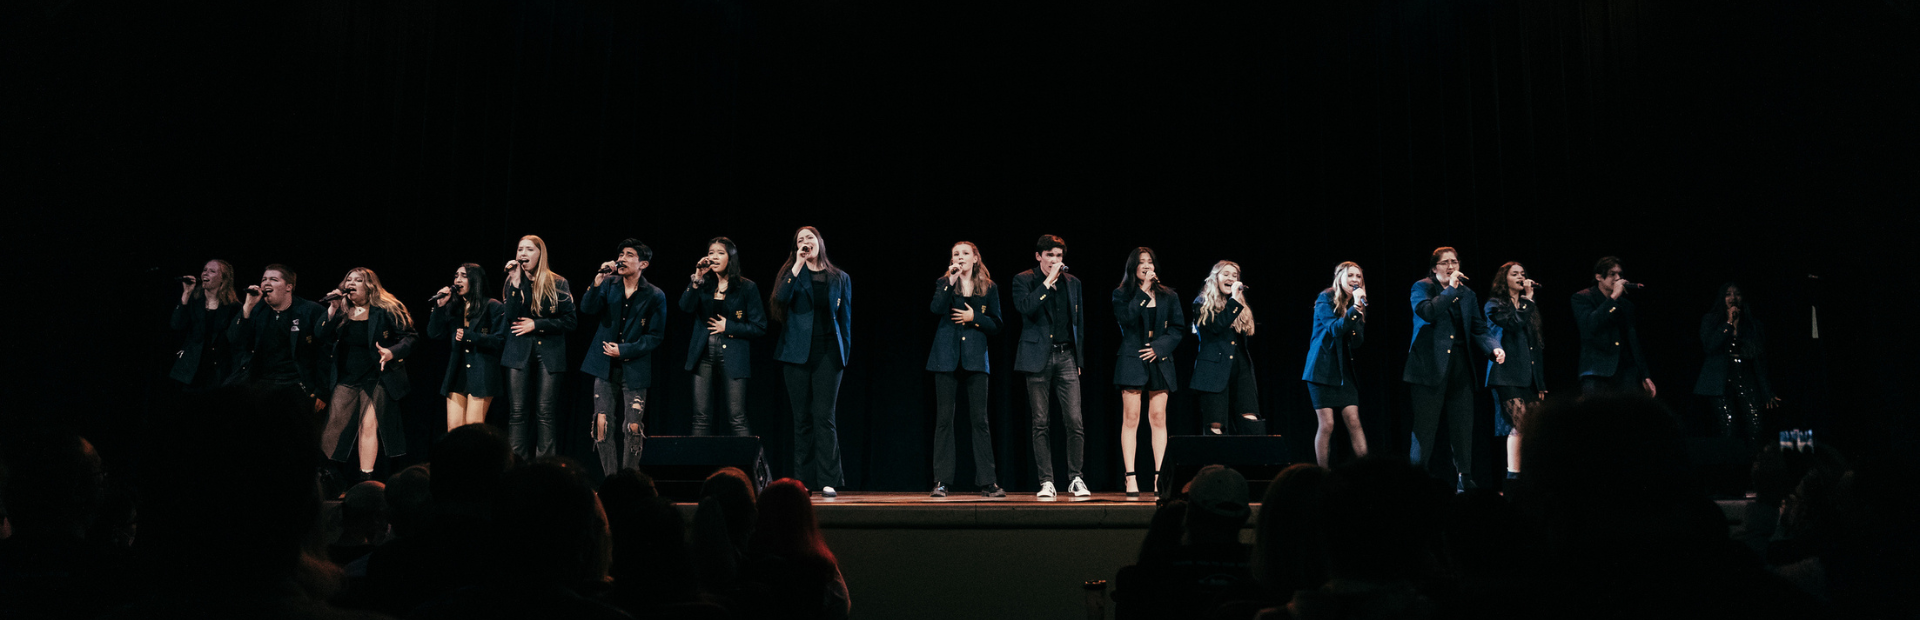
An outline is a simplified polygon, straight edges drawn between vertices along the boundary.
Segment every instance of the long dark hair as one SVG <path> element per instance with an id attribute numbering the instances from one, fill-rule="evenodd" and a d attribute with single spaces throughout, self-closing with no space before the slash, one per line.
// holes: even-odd
<path id="1" fill-rule="evenodd" d="M 737 247 L 729 238 L 721 236 L 710 239 L 708 245 L 719 244 L 723 246 L 727 254 L 728 265 L 724 272 L 724 277 L 730 282 L 739 282 L 742 272 Z"/>
<path id="2" fill-rule="evenodd" d="M 1153 260 L 1157 271 L 1158 264 L 1157 255 L 1151 248 L 1142 246 L 1135 249 L 1128 254 L 1126 262 L 1125 274 L 1116 290 L 1124 290 L 1130 288 L 1137 288 L 1140 284 L 1135 275 L 1140 262 L 1140 255 L 1144 253 Z M 1162 290 L 1168 290 L 1163 283 L 1156 286 L 1156 295 Z"/>
<path id="3" fill-rule="evenodd" d="M 749 553 L 775 555 L 786 559 L 836 567 L 837 561 L 827 544 L 819 528 L 807 487 L 799 481 L 789 478 L 783 478 L 768 485 L 760 495 L 757 505 L 758 517 L 748 545 Z"/>
<path id="4" fill-rule="evenodd" d="M 829 281 L 835 281 L 841 273 L 828 258 L 827 243 L 819 230 L 812 226 L 802 226 L 789 236 L 789 247 L 786 258 L 776 276 L 775 283 L 787 277 L 798 260 L 797 255 L 797 235 L 803 231 L 811 231 L 818 241 L 816 252 L 819 262 Z M 771 315 L 775 321 L 784 323 L 787 313 L 786 301 L 775 295 L 770 304 Z"/>
<path id="5" fill-rule="evenodd" d="M 462 304 L 461 313 L 469 324 L 480 319 L 485 306 L 486 294 L 489 285 L 487 270 L 476 263 L 469 262 L 461 264 L 460 269 L 468 280 L 467 293 L 457 297 L 458 303 Z"/>
<path id="6" fill-rule="evenodd" d="M 1499 267 L 1492 282 L 1489 295 L 1492 301 L 1497 304 L 1512 307 L 1512 299 L 1515 294 L 1508 284 L 1508 277 L 1511 271 L 1522 265 L 1516 261 L 1509 261 Z M 1537 311 L 1531 314 L 1528 337 L 1530 343 L 1537 348 L 1544 349 L 1542 322 L 1541 313 Z"/>
<path id="7" fill-rule="evenodd" d="M 1740 314 L 1743 319 L 1754 319 L 1745 289 L 1734 281 L 1728 281 L 1723 283 L 1716 289 L 1717 293 L 1713 306 L 1719 313 L 1724 314 L 1727 309 L 1725 298 L 1726 294 L 1729 289 L 1737 288 L 1741 290 L 1741 299 L 1739 304 Z"/>

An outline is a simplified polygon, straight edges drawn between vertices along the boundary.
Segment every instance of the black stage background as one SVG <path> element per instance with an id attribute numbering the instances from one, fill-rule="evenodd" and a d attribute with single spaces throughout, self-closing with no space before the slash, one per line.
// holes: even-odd
<path id="1" fill-rule="evenodd" d="M 371 266 L 424 320 L 423 301 L 464 260 L 499 265 L 522 233 L 548 239 L 557 272 L 583 283 L 621 237 L 639 236 L 657 251 L 650 277 L 673 297 L 710 236 L 735 238 L 750 276 L 768 283 L 795 226 L 821 226 L 833 260 L 856 277 L 854 348 L 839 415 L 849 489 L 925 489 L 931 429 L 927 294 L 953 240 L 975 240 L 1000 283 L 1030 266 L 1037 234 L 1060 233 L 1089 294 L 1085 395 L 1089 480 L 1099 489 L 1118 485 L 1118 402 L 1109 380 L 1116 330 L 1104 300 L 1132 246 L 1156 247 L 1168 282 L 1189 298 L 1214 260 L 1241 262 L 1261 324 L 1254 342 L 1264 411 L 1305 455 L 1314 425 L 1299 377 L 1312 301 L 1342 259 L 1363 264 L 1378 304 L 1365 354 L 1363 414 L 1376 447 L 1404 451 L 1407 396 L 1399 377 L 1410 326 L 1403 295 L 1435 245 L 1456 245 L 1482 295 L 1500 262 L 1519 259 L 1544 284 L 1550 386 L 1557 398 L 1574 395 L 1577 341 L 1566 301 L 1602 254 L 1624 256 L 1629 279 L 1650 283 L 1636 298 L 1662 399 L 1697 423 L 1698 323 L 1718 282 L 1739 279 L 1776 337 L 1772 374 L 1791 416 L 1857 453 L 1915 453 L 1904 382 L 1915 376 L 1906 284 L 1920 137 L 1920 34 L 1914 2 L 1356 2 L 1297 7 L 1255 2 L 807 2 L 729 1 L 172 3 L 81 1 L 9 3 L 0 17 L 10 257 L 21 289 L 10 324 L 7 416 L 71 420 L 123 464 L 143 424 L 193 423 L 157 417 L 176 337 L 164 330 L 179 276 L 212 256 L 231 259 L 249 280 L 268 262 L 287 262 L 303 276 L 299 294 L 316 299 L 350 266 Z M 1006 334 L 994 344 L 993 423 L 1002 484 L 1034 489 L 1024 399 Z M 693 319 L 675 311 L 659 361 L 650 433 L 686 433 L 690 382 L 680 368 Z M 749 416 L 779 474 L 788 470 L 788 409 L 775 363 L 756 359 Z M 437 390 L 446 349 L 434 342 L 414 354 L 410 460 L 422 457 L 445 419 Z M 586 457 L 586 380 L 570 372 L 561 447 Z M 217 446 L 178 446 L 183 473 L 222 466 Z M 1171 407 L 1175 433 L 1200 425 L 1191 392 L 1178 392 Z M 1485 441 L 1481 475 L 1496 476 L 1499 448 Z M 1810 306 L 1821 301 L 1823 339 L 1811 339 Z M 590 331 L 572 337 L 576 367 Z"/>

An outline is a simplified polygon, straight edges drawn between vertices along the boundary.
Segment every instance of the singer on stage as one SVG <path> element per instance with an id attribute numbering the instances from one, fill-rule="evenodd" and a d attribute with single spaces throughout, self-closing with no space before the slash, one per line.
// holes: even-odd
<path id="1" fill-rule="evenodd" d="M 554 456 L 561 373 L 566 371 L 566 334 L 576 327 L 575 304 L 567 280 L 550 270 L 547 246 L 538 236 L 526 235 L 518 241 L 515 260 L 506 264 L 505 309 L 495 331 L 509 333 L 503 347 L 501 364 L 505 367 L 509 415 L 509 441 L 515 454 L 524 460 Z M 536 439 L 529 443 L 528 397 L 535 399 Z"/>
<path id="2" fill-rule="evenodd" d="M 1252 310 L 1246 305 L 1240 267 L 1237 263 L 1222 260 L 1213 266 L 1203 284 L 1201 293 L 1193 302 L 1194 330 L 1199 344 L 1190 387 L 1199 393 L 1199 407 L 1210 434 L 1223 434 L 1231 413 L 1237 412 L 1236 434 L 1265 434 L 1260 419 L 1257 387 L 1247 342 L 1256 329 Z"/>
<path id="3" fill-rule="evenodd" d="M 390 459 L 406 453 L 406 439 L 397 401 L 409 393 L 410 385 L 404 362 L 416 339 L 411 317 L 404 305 L 383 287 L 376 273 L 367 268 L 350 269 L 338 288 L 328 296 L 327 319 L 320 327 L 318 339 L 329 360 L 324 369 L 326 385 L 333 386 L 321 447 L 334 461 L 343 463 L 358 453 L 359 481 L 371 480 L 382 445 Z"/>
<path id="4" fill-rule="evenodd" d="M 1043 234 L 1036 243 L 1036 268 L 1021 272 L 1012 278 L 1013 302 L 1023 321 L 1016 351 L 1014 370 L 1025 374 L 1032 425 L 1032 444 L 1040 485 L 1037 498 L 1056 497 L 1049 433 L 1049 406 L 1057 397 L 1066 438 L 1067 472 L 1076 495 L 1090 495 L 1082 478 L 1084 441 L 1079 380 L 1084 360 L 1082 353 L 1083 316 L 1081 280 L 1069 274 L 1063 260 L 1066 244 L 1061 237 Z"/>
<path id="5" fill-rule="evenodd" d="M 844 484 L 836 421 L 837 395 L 850 348 L 851 284 L 849 275 L 835 267 L 827 257 L 822 234 L 812 226 L 802 227 L 794 234 L 790 251 L 777 276 L 779 282 L 772 296 L 772 317 L 785 325 L 775 351 L 775 359 L 786 364 L 783 372 L 794 418 L 794 477 L 826 497 L 837 497 L 836 487 Z"/>
<path id="6" fill-rule="evenodd" d="M 1336 411 L 1348 430 L 1355 457 L 1363 457 L 1369 452 L 1360 416 L 1354 357 L 1365 338 L 1367 296 L 1363 269 L 1350 260 L 1336 266 L 1331 286 L 1320 293 L 1315 303 L 1312 334 L 1303 379 L 1307 384 L 1310 399 L 1317 416 L 1317 428 L 1314 440 L 1316 461 L 1320 467 L 1329 467 Z"/>
<path id="7" fill-rule="evenodd" d="M 441 389 L 442 395 L 446 398 L 448 431 L 466 424 L 484 423 L 491 403 L 503 391 L 500 354 L 506 336 L 497 327 L 504 313 L 504 304 L 485 295 L 490 286 L 484 268 L 475 263 L 466 263 L 457 268 L 452 286 L 441 289 L 434 297 L 427 333 L 429 338 L 450 340 L 451 350 Z"/>
<path id="8" fill-rule="evenodd" d="M 1431 252 L 1429 276 L 1413 284 L 1410 299 L 1413 309 L 1414 336 L 1411 342 L 1403 380 L 1410 384 L 1414 418 L 1411 460 L 1417 466 L 1429 466 L 1440 422 L 1446 421 L 1459 489 L 1476 488 L 1472 475 L 1473 365 L 1475 354 L 1490 355 L 1496 363 L 1505 362 L 1505 352 L 1490 333 L 1475 294 L 1466 287 L 1455 248 L 1441 247 Z"/>
<path id="9" fill-rule="evenodd" d="M 289 387 L 307 395 L 314 403 L 314 409 L 317 413 L 327 405 L 320 395 L 326 384 L 322 383 L 319 368 L 319 348 L 315 336 L 326 316 L 326 310 L 320 304 L 293 296 L 298 274 L 277 262 L 265 268 L 259 285 L 249 288 L 240 312 L 241 318 L 229 327 L 228 339 L 240 353 L 236 359 L 236 372 L 243 381 Z"/>
<path id="10" fill-rule="evenodd" d="M 1525 418 L 1546 397 L 1541 319 L 1534 301 L 1535 282 L 1528 277 L 1523 266 L 1516 262 L 1507 262 L 1498 269 L 1490 289 L 1489 299 L 1483 308 L 1494 338 L 1507 353 L 1503 361 L 1488 361 L 1486 385 L 1493 393 L 1497 414 L 1495 418 L 1495 436 L 1505 436 L 1507 477 L 1515 478 L 1520 470 L 1521 429 Z"/>
<path id="11" fill-rule="evenodd" d="M 1571 303 L 1581 335 L 1580 371 L 1582 395 L 1612 391 L 1639 392 L 1655 397 L 1657 391 L 1648 369 L 1647 356 L 1637 334 L 1634 303 L 1625 297 L 1627 292 L 1641 287 L 1623 278 L 1620 258 L 1609 256 L 1598 260 L 1593 268 L 1596 285 L 1574 294 Z"/>
<path id="12" fill-rule="evenodd" d="M 599 315 L 592 345 L 581 366 L 581 371 L 593 377 L 594 413 L 590 431 L 604 476 L 626 469 L 638 467 L 643 450 L 646 406 L 652 375 L 652 360 L 665 335 L 666 302 L 664 293 L 643 278 L 643 272 L 650 264 L 652 249 L 636 239 L 629 238 L 618 243 L 616 260 L 603 264 L 591 287 L 580 300 L 579 311 Z M 611 430 L 618 423 L 618 433 Z"/>
<path id="13" fill-rule="evenodd" d="M 180 301 L 172 313 L 171 328 L 185 335 L 169 377 L 184 385 L 186 393 L 202 393 L 223 385 L 233 371 L 232 352 L 227 333 L 240 311 L 239 298 L 235 290 L 233 267 L 227 261 L 215 259 L 206 262 L 199 276 L 181 276 L 182 292 Z"/>
<path id="14" fill-rule="evenodd" d="M 989 374 L 988 337 L 999 333 L 1002 323 L 998 291 L 973 242 L 960 241 L 951 248 L 949 269 L 935 281 L 930 310 L 938 318 L 926 369 L 933 373 L 936 401 L 936 415 L 933 463 L 934 474 L 933 497 L 946 497 L 946 484 L 954 480 L 956 466 L 953 424 L 957 388 L 963 385 L 968 401 L 976 484 L 982 496 L 1005 497 L 1005 491 L 998 486 L 987 409 L 988 378 Z"/>
<path id="15" fill-rule="evenodd" d="M 1755 318 L 1738 285 L 1729 281 L 1719 287 L 1714 309 L 1702 316 L 1700 332 L 1705 358 L 1694 392 L 1708 398 L 1714 434 L 1721 437 L 1738 437 L 1751 440 L 1764 437 L 1768 426 L 1762 412 L 1778 407 L 1780 399 L 1773 393 L 1767 374 L 1766 336 L 1762 323 Z"/>
<path id="16" fill-rule="evenodd" d="M 1119 388 L 1123 415 L 1120 442 L 1126 474 L 1126 491 L 1129 497 L 1138 497 L 1139 487 L 1134 470 L 1138 429 L 1142 408 L 1147 410 L 1155 473 L 1154 488 L 1159 492 L 1158 481 L 1167 441 L 1166 402 L 1170 392 L 1177 390 L 1176 372 L 1171 356 L 1188 326 L 1175 291 L 1161 284 L 1157 277 L 1155 252 L 1148 247 L 1139 247 L 1129 254 L 1123 279 L 1112 295 L 1113 310 L 1121 331 L 1113 382 Z"/>
<path id="17" fill-rule="evenodd" d="M 687 287 L 679 299 L 680 309 L 694 316 L 694 331 L 689 343 L 685 369 L 693 373 L 693 400 L 692 434 L 696 436 L 718 435 L 747 436 L 752 435 L 746 417 L 746 384 L 751 374 L 751 341 L 765 334 L 767 317 L 757 284 L 743 275 L 736 245 L 725 236 L 710 240 L 706 257 L 699 261 Z M 716 386 L 723 386 L 727 415 L 715 424 L 713 395 Z"/>

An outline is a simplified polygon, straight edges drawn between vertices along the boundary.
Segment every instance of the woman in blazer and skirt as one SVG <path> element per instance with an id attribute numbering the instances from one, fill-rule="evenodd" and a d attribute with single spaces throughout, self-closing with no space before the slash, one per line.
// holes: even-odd
<path id="1" fill-rule="evenodd" d="M 1121 446 L 1126 475 L 1126 491 L 1129 497 L 1139 496 L 1137 477 L 1133 469 L 1137 447 L 1137 434 L 1143 398 L 1149 421 L 1155 472 L 1154 486 L 1158 494 L 1158 479 L 1167 440 L 1165 416 L 1168 393 L 1177 389 L 1176 373 L 1171 355 L 1188 327 L 1175 290 L 1160 284 L 1156 274 L 1156 255 L 1149 247 L 1139 247 L 1128 255 L 1124 278 L 1112 296 L 1113 309 L 1121 330 L 1121 338 L 1114 374 L 1114 384 L 1120 388 L 1123 418 L 1121 437 Z M 1084 496 L 1084 489 L 1070 489 L 1075 495 Z"/>
<path id="2" fill-rule="evenodd" d="M 1493 393 L 1498 414 L 1495 418 L 1495 434 L 1506 437 L 1507 478 L 1515 478 L 1520 470 L 1520 448 L 1522 423 L 1530 412 L 1537 409 L 1546 394 L 1544 374 L 1540 320 L 1534 300 L 1534 282 L 1528 278 L 1524 267 L 1516 262 L 1507 262 L 1499 268 L 1484 306 L 1492 336 L 1506 353 L 1503 359 L 1488 361 L 1486 385 Z"/>
<path id="3" fill-rule="evenodd" d="M 1356 263 L 1349 261 L 1337 264 L 1331 286 L 1320 293 L 1315 303 L 1312 335 L 1303 376 L 1318 420 L 1315 438 L 1315 455 L 1318 466 L 1329 467 L 1336 411 L 1346 426 L 1355 457 L 1364 457 L 1368 452 L 1366 439 L 1359 415 L 1354 353 L 1364 343 L 1367 299 L 1363 269 Z"/>
<path id="4" fill-rule="evenodd" d="M 746 384 L 751 375 L 751 342 L 765 333 L 767 321 L 764 305 L 756 284 L 743 275 L 736 245 L 725 236 L 710 240 L 706 257 L 700 260 L 678 302 L 680 309 L 694 316 L 694 335 L 689 340 L 685 370 L 693 372 L 693 401 L 692 434 L 696 436 L 718 435 L 747 436 L 752 434 L 746 418 Z M 716 386 L 724 386 L 727 415 L 716 422 L 713 415 L 713 393 Z"/>
<path id="5" fill-rule="evenodd" d="M 397 401 L 409 394 L 410 386 L 404 363 L 416 339 L 411 317 L 404 305 L 383 287 L 376 273 L 366 268 L 351 269 L 335 291 L 338 297 L 327 306 L 327 316 L 316 335 L 328 360 L 322 371 L 326 385 L 333 386 L 321 447 L 333 461 L 344 462 L 357 454 L 361 481 L 371 479 L 382 445 L 390 458 L 405 454 L 406 440 Z"/>
<path id="6" fill-rule="evenodd" d="M 458 268 L 452 286 L 441 289 L 429 321 L 427 336 L 435 340 L 448 340 L 452 346 L 440 392 L 446 398 L 448 431 L 466 424 L 484 423 L 491 403 L 503 391 L 500 361 L 500 353 L 505 337 L 496 329 L 504 312 L 504 304 L 485 295 L 489 287 L 485 269 L 475 263 L 465 263 Z"/>
<path id="7" fill-rule="evenodd" d="M 998 292 L 974 242 L 960 241 L 951 248 L 949 270 L 935 281 L 930 312 L 939 317 L 926 368 L 934 377 L 936 404 L 934 448 L 934 481 L 932 497 L 946 497 L 946 484 L 954 481 L 956 464 L 953 422 L 957 389 L 964 386 L 968 401 L 976 484 L 982 496 L 1005 497 L 997 482 L 987 411 L 988 378 L 990 373 L 987 338 L 998 333 L 1002 324 Z"/>

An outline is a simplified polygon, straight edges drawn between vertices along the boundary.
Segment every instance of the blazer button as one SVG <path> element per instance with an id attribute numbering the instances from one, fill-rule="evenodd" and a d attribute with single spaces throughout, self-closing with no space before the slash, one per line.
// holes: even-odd
<path id="1" fill-rule="evenodd" d="M 1615 346 L 1619 346 L 1620 344 L 1620 343 L 1616 341 L 1614 344 Z"/>
<path id="2" fill-rule="evenodd" d="M 540 345 L 544 343 L 541 341 L 536 341 L 536 345 Z"/>
<path id="3" fill-rule="evenodd" d="M 1234 356 L 1233 355 L 1229 355 L 1229 359 L 1233 359 Z"/>
<path id="4" fill-rule="evenodd" d="M 468 368 L 471 368 L 471 364 L 466 364 L 467 369 Z"/>
<path id="5" fill-rule="evenodd" d="M 962 341 L 966 340 L 966 337 L 963 336 L 961 339 Z"/>
<path id="6" fill-rule="evenodd" d="M 1449 349 L 1445 352 L 1450 354 L 1451 350 Z"/>
<path id="7" fill-rule="evenodd" d="M 1450 339 L 1454 339 L 1456 337 L 1452 335 L 1449 336 Z"/>

